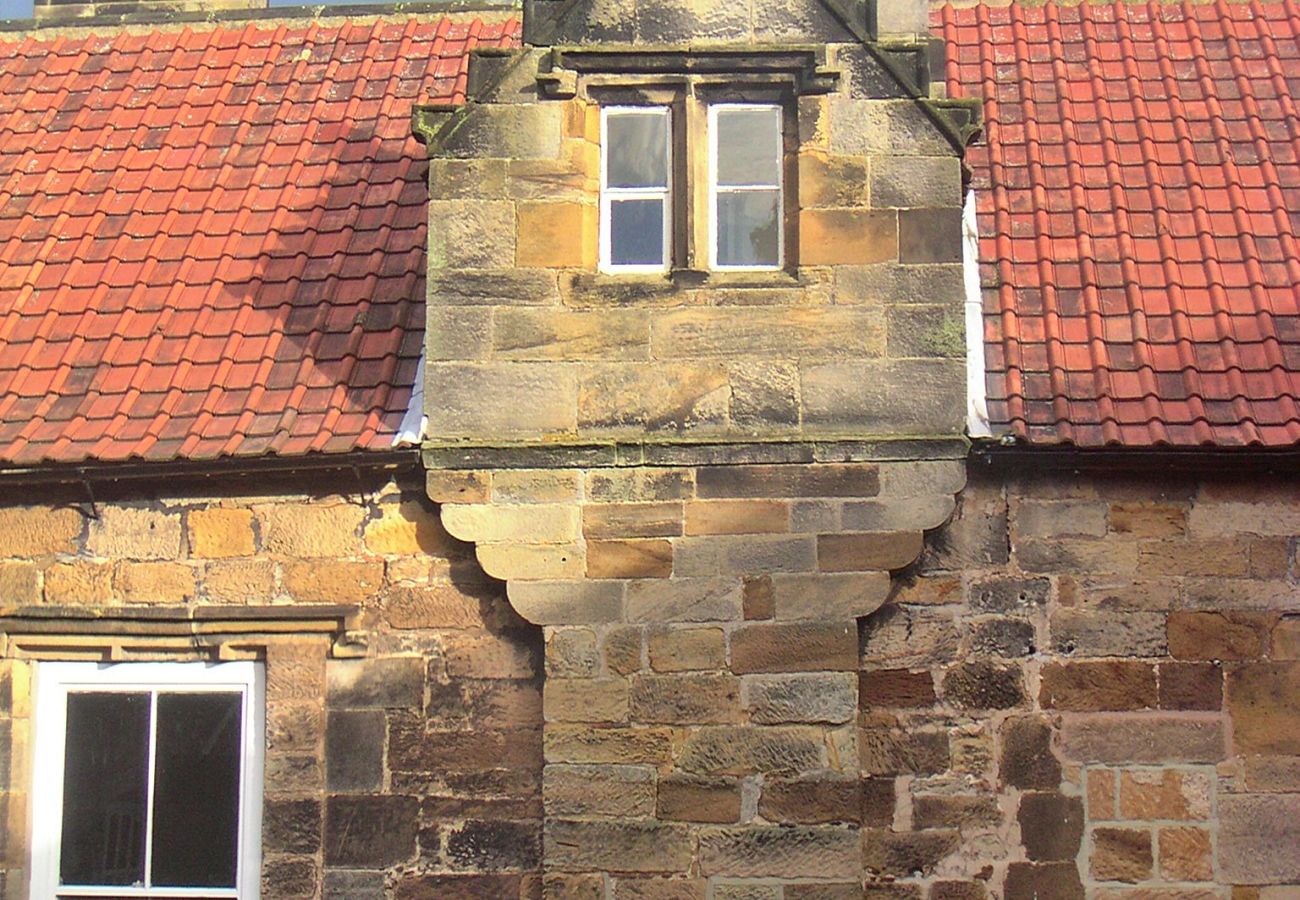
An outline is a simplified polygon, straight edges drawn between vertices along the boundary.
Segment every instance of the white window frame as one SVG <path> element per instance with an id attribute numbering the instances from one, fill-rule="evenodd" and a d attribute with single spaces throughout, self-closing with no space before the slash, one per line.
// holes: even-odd
<path id="1" fill-rule="evenodd" d="M 674 184 L 673 133 L 672 109 L 668 106 L 618 106 L 601 106 L 601 136 L 599 257 L 601 271 L 613 274 L 661 274 L 670 270 L 673 262 L 673 206 Z M 608 120 L 611 115 L 649 115 L 662 116 L 665 120 L 666 186 L 662 188 L 633 188 L 611 187 L 608 182 Z M 654 265 L 617 265 L 612 262 L 612 224 L 611 207 L 614 200 L 659 200 L 663 207 L 662 263 Z"/>
<path id="2" fill-rule="evenodd" d="M 82 897 L 178 898 L 191 897 L 259 900 L 261 870 L 261 823 L 265 722 L 265 680 L 261 664 L 250 661 L 216 662 L 137 662 L 110 664 L 91 662 L 38 662 L 35 670 L 34 743 L 33 778 L 30 809 L 32 857 L 31 897 L 44 899 Z M 146 831 L 146 879 L 150 872 L 156 703 L 158 692 L 237 692 L 243 694 L 238 851 L 235 888 L 198 888 L 99 886 L 59 886 L 64 772 L 68 693 L 77 691 L 110 692 L 151 692 L 148 796 L 150 800 Z"/>
<path id="3" fill-rule="evenodd" d="M 785 197 L 784 135 L 785 131 L 784 112 L 780 105 L 772 103 L 744 103 L 718 102 L 708 106 L 708 183 L 709 263 L 710 269 L 722 271 L 775 271 L 785 266 L 785 230 L 786 226 Z M 719 138 L 718 117 L 720 112 L 738 110 L 770 110 L 776 119 L 777 131 L 777 182 L 773 184 L 720 187 L 718 183 Z M 723 265 L 718 263 L 718 198 L 720 193 L 768 192 L 777 191 L 777 227 L 778 253 L 776 264 L 754 265 Z"/>

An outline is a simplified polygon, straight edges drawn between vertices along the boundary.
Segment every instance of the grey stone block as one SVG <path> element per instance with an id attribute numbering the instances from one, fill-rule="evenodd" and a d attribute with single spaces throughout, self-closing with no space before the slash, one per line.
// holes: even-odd
<path id="1" fill-rule="evenodd" d="M 383 784 L 383 764 L 386 724 L 384 713 L 379 710 L 332 710 L 327 715 L 325 739 L 325 758 L 326 786 L 329 791 L 350 792 L 369 792 L 381 790 Z"/>

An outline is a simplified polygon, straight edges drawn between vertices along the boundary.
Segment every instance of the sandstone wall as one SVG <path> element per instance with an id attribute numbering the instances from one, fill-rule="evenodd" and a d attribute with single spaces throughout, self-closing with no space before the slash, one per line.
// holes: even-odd
<path id="1" fill-rule="evenodd" d="M 509 898 L 538 896 L 541 828 L 541 636 L 512 613 L 500 583 L 484 577 L 468 547 L 447 536 L 420 484 L 359 480 L 350 473 L 274 483 L 181 486 L 169 497 L 132 493 L 88 503 L 83 490 L 51 505 L 48 495 L 0 504 L 0 602 L 5 620 L 0 663 L 0 797 L 6 814 L 0 844 L 5 899 L 26 896 L 26 822 L 32 662 L 39 658 L 189 659 L 246 654 L 265 659 L 267 683 L 263 898 Z M 238 636 L 207 635 L 160 649 L 162 624 L 120 619 L 179 610 L 211 621 L 242 616 L 263 623 Z M 57 610 L 79 615 L 90 609 L 113 622 L 79 623 L 54 640 L 13 619 L 15 612 Z M 303 633 L 293 615 L 327 603 L 357 607 L 342 633 Z M 325 479 L 337 493 L 316 492 Z"/>

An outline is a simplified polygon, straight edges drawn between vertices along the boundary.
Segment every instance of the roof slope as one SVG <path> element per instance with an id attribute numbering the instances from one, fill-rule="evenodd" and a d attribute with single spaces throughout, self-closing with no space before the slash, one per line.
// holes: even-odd
<path id="1" fill-rule="evenodd" d="M 985 96 L 986 141 L 970 151 L 981 234 L 990 410 L 993 420 L 1032 442 L 1082 445 L 1295 445 L 1300 436 L 1300 242 L 1300 5 L 1237 3 L 943 8 L 933 19 L 949 46 L 948 83 L 952 96 Z"/>
<path id="2" fill-rule="evenodd" d="M 0 465 L 136 458 L 155 460 L 370 449 L 390 446 L 408 405 L 423 340 L 427 189 L 423 149 L 411 138 L 411 105 L 420 99 L 462 100 L 469 49 L 513 42 L 517 22 L 443 21 L 270 25 L 0 43 Z"/>

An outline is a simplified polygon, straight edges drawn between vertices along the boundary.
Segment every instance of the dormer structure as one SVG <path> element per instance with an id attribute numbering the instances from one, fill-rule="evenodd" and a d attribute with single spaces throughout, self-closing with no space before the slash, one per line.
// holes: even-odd
<path id="1" fill-rule="evenodd" d="M 863 871 L 857 800 L 858 624 L 889 598 L 892 574 L 918 558 L 926 531 L 947 522 L 965 479 L 961 154 L 977 126 L 977 106 L 946 101 L 929 77 L 936 60 L 922 4 L 877 5 L 829 0 L 628 3 L 534 0 L 526 4 L 522 48 L 474 56 L 465 105 L 418 109 L 415 124 L 430 153 L 430 255 L 425 401 L 429 487 L 448 532 L 472 544 L 486 573 L 504 580 L 515 611 L 546 630 L 544 867 L 553 896 L 610 897 L 610 873 L 701 879 L 715 891 L 751 879 L 850 890 Z M 793 790 L 842 797 L 846 808 L 796 828 L 771 810 L 772 797 Z M 642 782 L 659 785 L 649 804 L 636 801 Z"/>

